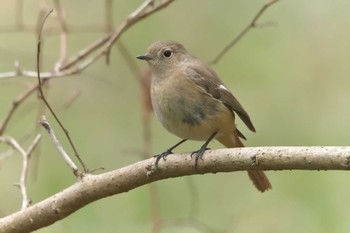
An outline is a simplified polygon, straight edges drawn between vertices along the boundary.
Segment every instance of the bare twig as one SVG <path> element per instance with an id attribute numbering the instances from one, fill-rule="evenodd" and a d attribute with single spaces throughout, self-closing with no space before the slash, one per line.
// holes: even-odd
<path id="1" fill-rule="evenodd" d="M 42 116 L 39 122 L 47 131 L 49 134 L 55 146 L 61 155 L 64 160 L 71 169 L 76 177 L 81 178 L 82 174 L 79 172 L 78 168 L 71 159 L 62 146 L 57 138 L 54 131 L 47 120 L 46 120 L 45 116 Z"/>
<path id="2" fill-rule="evenodd" d="M 62 71 L 42 72 L 40 74 L 41 79 L 45 79 L 61 77 L 65 77 L 76 74 L 80 73 L 88 67 L 92 62 L 91 62 L 87 64 L 82 64 L 78 67 L 74 67 L 74 68 Z M 37 78 L 37 71 L 27 70 L 23 69 L 19 67 L 19 72 L 18 70 L 0 73 L 0 79 L 6 79 L 20 76 L 33 78 Z"/>
<path id="3" fill-rule="evenodd" d="M 162 9 L 166 7 L 174 1 L 175 0 L 165 0 L 161 2 L 156 5 L 153 0 L 145 0 L 145 2 L 138 8 L 127 17 L 127 20 L 122 23 L 111 35 L 109 39 L 105 45 L 104 46 L 102 53 L 106 55 L 106 60 L 108 65 L 109 63 L 109 56 L 111 48 L 118 39 L 120 38 L 121 34 L 137 22 Z"/>
<path id="4" fill-rule="evenodd" d="M 67 61 L 61 68 L 61 72 L 70 69 L 76 65 L 94 52 L 98 49 L 109 40 L 110 36 L 111 35 L 108 35 L 98 40 L 85 48 L 79 52 L 78 53 L 77 55 L 73 56 L 69 59 Z"/>
<path id="5" fill-rule="evenodd" d="M 39 3 L 39 11 L 35 27 L 35 33 L 38 35 L 42 34 L 43 22 L 45 22 L 48 17 L 48 16 L 53 10 L 49 8 L 47 2 L 44 0 L 40 0 Z M 48 12 L 50 13 L 47 13 Z"/>
<path id="6" fill-rule="evenodd" d="M 26 152 L 25 151 L 18 143 L 14 138 L 7 136 L 2 136 L 1 138 L 0 136 L 0 141 L 8 144 L 14 148 L 16 150 L 22 155 L 23 167 L 21 175 L 20 182 L 18 185 L 21 191 L 22 197 L 22 210 L 28 207 L 30 203 L 30 200 L 29 200 L 26 188 L 26 176 L 28 165 L 28 157 Z"/>
<path id="7" fill-rule="evenodd" d="M 32 143 L 27 150 L 28 157 L 29 155 L 30 157 L 33 151 L 34 151 L 37 146 L 39 141 L 40 141 L 41 137 L 41 134 L 38 134 L 35 138 Z"/>
<path id="8" fill-rule="evenodd" d="M 32 94 L 38 87 L 38 85 L 33 85 L 26 91 L 15 98 L 15 100 L 13 100 L 12 105 L 10 109 L 7 114 L 3 120 L 0 124 L 0 134 L 1 136 L 4 132 L 11 118 L 16 110 L 20 104 Z"/>
<path id="9" fill-rule="evenodd" d="M 37 49 L 37 77 L 39 86 L 38 87 L 41 100 L 42 99 L 46 106 L 54 117 L 56 121 L 57 121 L 61 128 L 64 132 L 76 156 L 83 167 L 85 173 L 89 171 L 80 157 L 76 148 L 70 136 L 68 131 L 64 126 L 55 113 L 45 97 L 42 88 L 42 84 L 40 74 L 40 60 L 41 40 L 41 35 L 42 29 L 47 18 L 53 10 L 51 10 L 46 16 L 43 21 L 38 38 Z M 76 175 L 78 174 L 75 170 L 74 174 Z"/>
<path id="10" fill-rule="evenodd" d="M 127 192 L 138 187 L 160 180 L 197 174 L 228 172 L 250 170 L 350 170 L 350 147 L 246 147 L 244 148 L 237 148 L 213 150 L 206 151 L 203 158 L 198 165 L 198 169 L 194 169 L 194 163 L 189 154 L 176 154 L 168 156 L 166 161 L 161 163 L 161 169 L 148 178 L 146 175 L 146 170 L 153 170 L 152 166 L 154 162 L 154 158 L 144 160 L 128 166 L 109 172 L 99 175 L 87 175 L 80 181 L 68 188 L 26 209 L 8 216 L 0 219 L 0 232 L 29 232 L 49 225 L 67 216 L 88 204 L 102 198 L 109 196 Z"/>
<path id="11" fill-rule="evenodd" d="M 139 6 L 134 12 L 129 15 L 129 18 L 133 18 L 137 17 L 150 6 L 152 6 L 154 4 L 154 0 L 145 0 L 144 3 Z"/>
<path id="12" fill-rule="evenodd" d="M 22 210 L 30 206 L 30 200 L 27 193 L 26 182 L 27 181 L 28 167 L 29 159 L 31 154 L 40 140 L 41 136 L 42 135 L 37 135 L 33 142 L 27 151 L 24 150 L 15 139 L 9 136 L 0 136 L 0 142 L 4 142 L 10 145 L 22 155 L 22 170 L 19 184 L 18 185 L 21 191 L 22 197 Z"/>
<path id="13" fill-rule="evenodd" d="M 74 67 L 70 67 L 62 69 L 62 67 L 61 66 L 62 71 L 56 70 L 54 70 L 50 72 L 40 72 L 40 76 L 42 80 L 47 79 L 61 77 L 66 77 L 71 75 L 78 74 L 85 70 L 89 65 L 93 63 L 96 59 L 94 57 Z M 1 72 L 0 75 L 0 79 L 5 79 L 12 78 L 20 76 L 33 78 L 37 78 L 38 74 L 38 72 L 37 71 L 27 70 L 22 68 L 18 62 L 15 62 L 15 70 L 13 71 L 5 72 Z M 91 48 L 85 48 L 88 50 Z"/>
<path id="14" fill-rule="evenodd" d="M 57 61 L 54 69 L 55 71 L 59 71 L 61 66 L 65 63 L 67 56 L 67 38 L 68 30 L 66 22 L 66 17 L 63 7 L 62 9 L 62 5 L 61 0 L 54 0 L 55 7 L 57 12 L 57 17 L 60 24 L 61 29 L 60 38 L 60 55 L 58 61 Z"/>
<path id="15" fill-rule="evenodd" d="M 30 146 L 27 150 L 23 159 L 22 171 L 21 174 L 20 183 L 20 187 L 23 198 L 22 205 L 22 209 L 26 208 L 29 206 L 30 202 L 27 195 L 26 198 L 24 198 L 26 194 L 26 182 L 28 174 L 28 168 L 30 156 L 37 146 L 41 138 L 41 136 L 39 133 L 35 138 Z"/>
<path id="16" fill-rule="evenodd" d="M 120 37 L 126 30 L 136 23 L 158 11 L 166 7 L 175 0 L 165 0 L 155 4 L 142 4 L 137 10 L 130 14 L 124 22 L 111 33 L 103 38 L 98 40 L 71 57 L 62 65 L 59 70 L 54 70 L 51 72 L 47 72 L 39 73 L 42 80 L 43 79 L 58 77 L 65 77 L 70 75 L 79 74 L 92 64 L 103 56 L 107 54 L 107 59 L 110 50 L 112 46 Z M 37 77 L 37 71 L 32 71 L 28 70 L 20 69 L 20 72 L 14 71 L 0 73 L 0 79 L 10 78 L 19 76 L 32 77 Z M 95 50 L 99 50 L 94 55 L 88 58 Z M 149 6 L 144 9 L 144 5 Z M 152 2 L 147 0 L 144 2 Z M 145 10 L 143 12 L 139 10 Z"/>
<path id="17" fill-rule="evenodd" d="M 35 26 L 26 24 L 23 18 L 23 0 L 16 0 L 15 7 L 14 20 L 15 24 L 12 26 L 0 26 L 0 33 L 21 32 L 26 32 L 33 33 L 33 32 L 37 33 L 40 23 L 45 15 L 49 8 L 47 1 L 41 0 L 39 2 L 39 16 L 37 20 L 37 24 Z M 73 25 L 66 22 L 67 29 L 70 28 L 69 33 L 80 33 L 89 32 L 87 33 L 96 32 L 106 32 L 106 26 L 98 25 L 90 25 L 92 24 L 84 25 Z M 45 27 L 45 35 L 54 35 L 61 34 L 61 26 L 57 27 L 57 26 Z M 106 0 L 106 15 L 113 11 L 113 0 Z"/>
<path id="18" fill-rule="evenodd" d="M 217 63 L 234 45 L 242 39 L 245 34 L 247 34 L 250 29 L 255 28 L 258 20 L 263 13 L 264 13 L 266 9 L 275 3 L 279 1 L 280 0 L 271 0 L 271 1 L 265 4 L 254 17 L 252 21 L 237 35 L 223 50 L 210 62 L 208 64 L 212 65 Z"/>

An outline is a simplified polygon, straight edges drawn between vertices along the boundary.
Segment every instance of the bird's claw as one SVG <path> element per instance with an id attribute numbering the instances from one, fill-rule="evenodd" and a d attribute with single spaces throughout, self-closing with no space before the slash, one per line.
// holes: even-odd
<path id="1" fill-rule="evenodd" d="M 202 159 L 203 156 L 205 151 L 211 149 L 204 146 L 203 145 L 200 149 L 191 153 L 191 157 L 192 159 L 194 155 L 195 157 L 195 168 L 197 168 L 199 159 Z"/>
<path id="2" fill-rule="evenodd" d="M 157 171 L 159 169 L 158 164 L 160 159 L 163 159 L 164 161 L 166 160 L 166 156 L 170 154 L 174 154 L 173 153 L 171 150 L 167 149 L 167 150 L 159 154 L 152 156 L 156 158 L 155 164 L 154 164 Z"/>

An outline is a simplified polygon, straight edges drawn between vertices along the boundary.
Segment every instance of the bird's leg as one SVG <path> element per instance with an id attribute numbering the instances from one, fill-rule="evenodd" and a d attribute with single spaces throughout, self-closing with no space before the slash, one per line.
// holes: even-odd
<path id="1" fill-rule="evenodd" d="M 167 160 L 165 159 L 167 155 L 172 154 L 174 153 L 171 151 L 186 141 L 188 140 L 186 139 L 184 139 L 174 145 L 167 149 L 163 152 L 159 154 L 152 156 L 157 158 L 156 159 L 155 164 L 156 170 L 158 170 L 158 163 L 161 158 L 163 158 L 163 160 Z"/>
<path id="2" fill-rule="evenodd" d="M 206 150 L 210 149 L 211 148 L 207 148 L 207 147 L 210 142 L 215 136 L 218 132 L 214 132 L 207 140 L 199 149 L 200 150 L 195 151 L 191 153 L 191 158 L 194 154 L 195 158 L 195 168 L 197 168 L 198 164 L 198 160 L 203 158 L 202 157 L 203 155 Z"/>

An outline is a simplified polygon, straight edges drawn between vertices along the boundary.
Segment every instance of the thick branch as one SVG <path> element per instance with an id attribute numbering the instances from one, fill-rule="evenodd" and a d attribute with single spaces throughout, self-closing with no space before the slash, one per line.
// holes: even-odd
<path id="1" fill-rule="evenodd" d="M 204 159 L 199 161 L 198 170 L 194 169 L 194 163 L 189 154 L 175 155 L 169 155 L 166 161 L 161 160 L 159 165 L 161 169 L 156 173 L 153 166 L 154 158 L 148 159 L 119 169 L 99 175 L 86 175 L 83 179 L 66 189 L 28 208 L 8 216 L 0 219 L 0 232 L 29 232 L 49 225 L 67 216 L 86 205 L 92 202 L 105 197 L 125 192 L 149 183 L 159 180 L 197 174 L 240 171 L 247 170 L 349 170 L 350 166 L 350 147 L 261 147 L 251 148 L 242 148 L 224 149 L 207 151 L 204 155 Z"/>

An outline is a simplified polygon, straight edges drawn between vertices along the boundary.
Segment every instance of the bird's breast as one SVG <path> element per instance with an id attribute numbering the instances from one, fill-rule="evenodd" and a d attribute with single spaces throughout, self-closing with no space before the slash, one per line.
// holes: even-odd
<path id="1" fill-rule="evenodd" d="M 213 132 L 220 131 L 219 121 L 225 120 L 224 117 L 229 118 L 230 124 L 234 126 L 233 114 L 219 101 L 204 93 L 190 81 L 179 77 L 175 79 L 167 78 L 162 80 L 152 81 L 151 92 L 152 103 L 156 116 L 165 128 L 170 132 L 181 138 L 196 140 L 206 140 Z"/>

